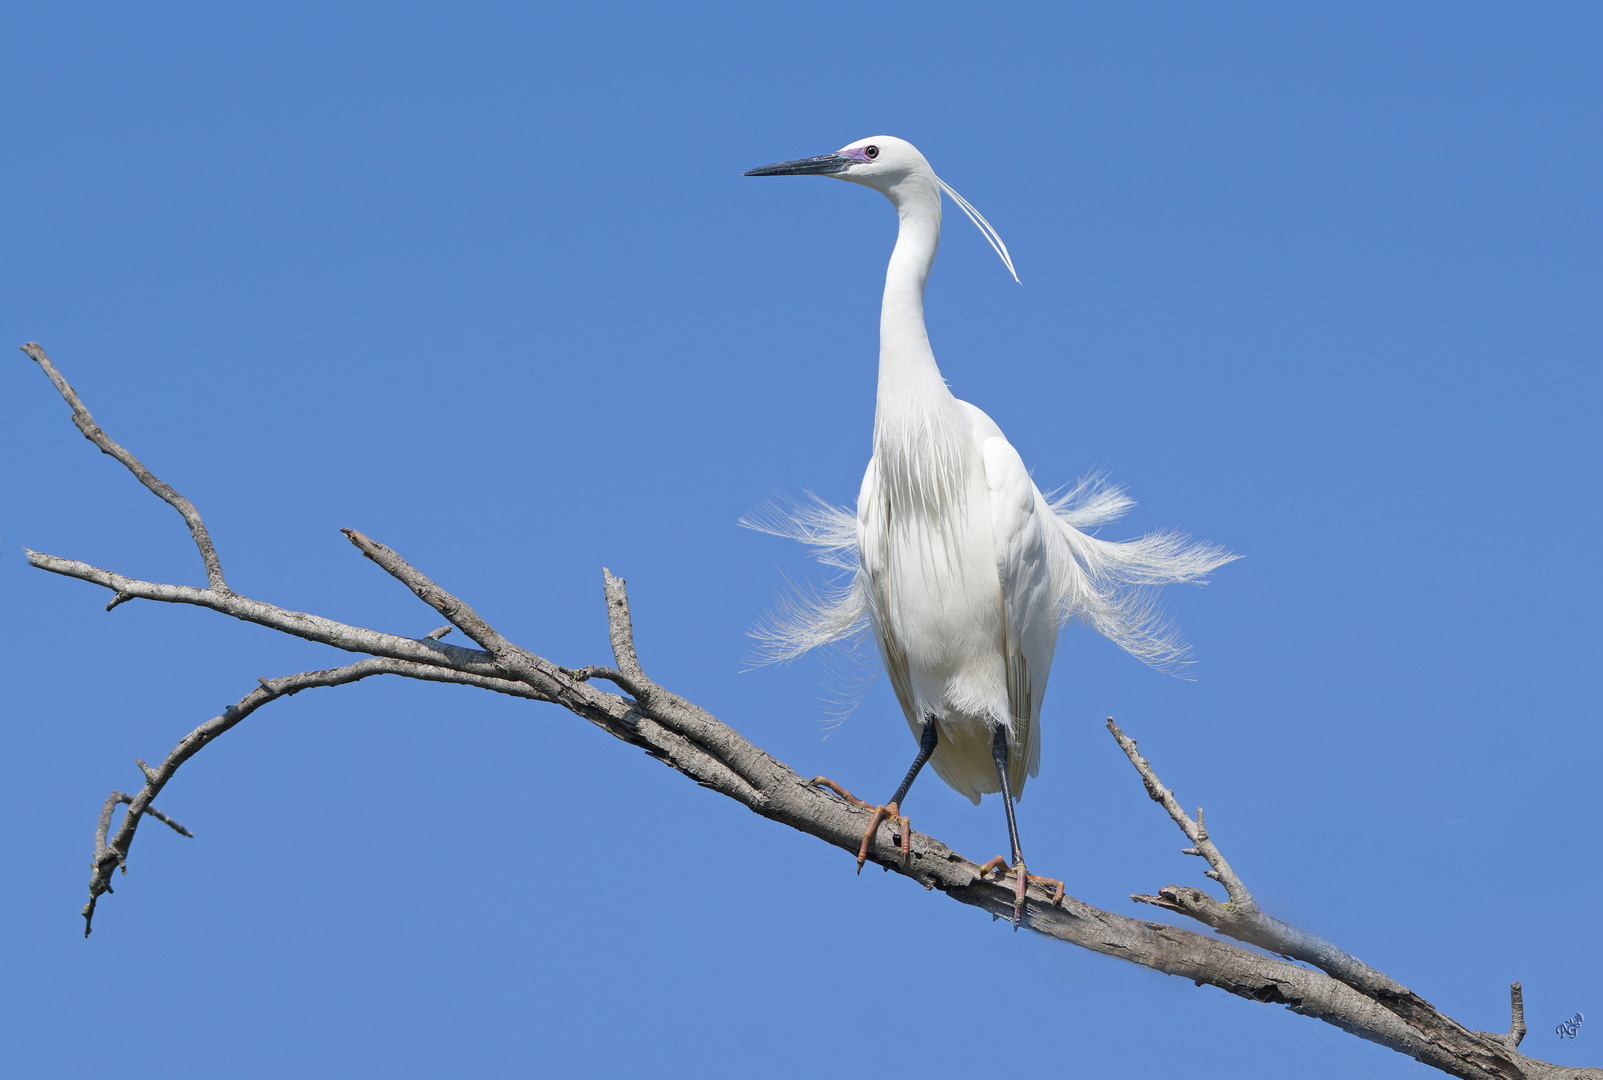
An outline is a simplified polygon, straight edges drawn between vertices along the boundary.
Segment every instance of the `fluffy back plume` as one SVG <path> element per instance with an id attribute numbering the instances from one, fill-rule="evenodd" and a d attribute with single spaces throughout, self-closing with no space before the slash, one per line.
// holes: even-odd
<path id="1" fill-rule="evenodd" d="M 1050 534 L 1048 554 L 1061 623 L 1078 619 L 1152 667 L 1170 670 L 1185 662 L 1186 646 L 1157 605 L 1157 588 L 1166 584 L 1199 583 L 1216 568 L 1239 557 L 1213 544 L 1194 543 L 1184 534 L 1163 530 L 1124 542 L 1107 541 L 1082 531 L 1117 520 L 1135 504 L 1132 498 L 1097 474 L 1050 498 L 1039 496 L 1038 510 L 1053 517 L 1057 526 Z M 809 494 L 801 501 L 778 496 L 740 519 L 742 526 L 805 543 L 824 566 L 851 574 L 850 579 L 819 588 L 795 585 L 751 632 L 760 644 L 759 662 L 790 661 L 819 646 L 861 636 L 869 627 L 869 596 L 859 575 L 856 514 Z"/>
<path id="2" fill-rule="evenodd" d="M 1062 544 L 1053 554 L 1053 578 L 1063 621 L 1079 619 L 1134 656 L 1159 669 L 1170 670 L 1186 662 L 1187 646 L 1157 604 L 1157 588 L 1167 584 L 1198 583 L 1219 566 L 1240 557 L 1214 544 L 1192 542 L 1184 533 L 1163 530 L 1124 542 L 1107 541 L 1080 530 L 1117 520 L 1135 504 L 1120 486 L 1109 484 L 1102 475 L 1091 475 L 1043 505 L 1056 517 Z"/>
<path id="3" fill-rule="evenodd" d="M 791 591 L 779 598 L 776 608 L 765 615 L 750 633 L 759 643 L 758 663 L 788 662 L 817 647 L 860 636 L 869 630 L 869 600 L 857 574 L 859 567 L 857 522 L 853 511 L 826 502 L 809 491 L 801 501 L 778 494 L 739 519 L 740 525 L 757 531 L 793 540 L 810 547 L 815 558 L 827 567 L 850 574 L 849 583 L 838 579 L 821 587 L 800 586 L 790 581 Z"/>

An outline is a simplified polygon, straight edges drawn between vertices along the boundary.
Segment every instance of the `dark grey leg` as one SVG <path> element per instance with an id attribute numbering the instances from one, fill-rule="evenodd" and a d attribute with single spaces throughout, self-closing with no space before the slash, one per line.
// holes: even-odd
<path id="1" fill-rule="evenodd" d="M 903 781 L 887 805 L 899 807 L 913 783 L 935 750 L 938 742 L 938 731 L 934 716 L 928 716 L 925 720 L 920 740 L 920 750 Z"/>
<path id="2" fill-rule="evenodd" d="M 1010 753 L 1006 729 L 998 727 L 994 733 L 992 750 L 1001 785 L 1009 834 L 1012 858 L 1015 864 L 1022 864 L 1023 858 L 1016 823 L 1013 797 L 1011 791 L 1008 765 Z"/>
<path id="3" fill-rule="evenodd" d="M 1022 915 L 1027 880 L 1027 876 L 1016 824 L 1014 802 L 1010 787 L 1008 764 L 1010 754 L 1007 730 L 999 725 L 993 736 L 992 752 L 1000 780 L 1006 815 L 1013 863 L 1018 876 L 1013 921 L 1016 930 Z"/>

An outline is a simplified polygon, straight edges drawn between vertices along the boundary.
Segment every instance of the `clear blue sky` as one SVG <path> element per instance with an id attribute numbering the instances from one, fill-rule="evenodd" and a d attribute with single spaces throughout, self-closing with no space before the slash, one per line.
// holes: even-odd
<path id="1" fill-rule="evenodd" d="M 397 549 L 524 645 L 566 665 L 607 661 L 600 566 L 628 577 L 646 668 L 799 770 L 884 798 L 914 749 L 883 680 L 826 740 L 828 663 L 743 672 L 750 627 L 788 575 L 817 577 L 796 548 L 733 523 L 774 489 L 852 500 L 869 450 L 879 290 L 895 217 L 877 194 L 823 179 L 743 179 L 743 169 L 884 133 L 909 137 L 1006 237 L 1024 283 L 1015 286 L 969 224 L 952 214 L 928 296 L 934 348 L 954 389 L 998 420 L 1046 488 L 1103 468 L 1141 501 L 1122 534 L 1175 525 L 1246 556 L 1167 602 L 1195 647 L 1194 682 L 1152 672 L 1083 629 L 1067 633 L 1046 703 L 1043 769 L 1020 808 L 1030 862 L 1089 902 L 1144 917 L 1126 894 L 1205 879 L 1100 724 L 1116 715 L 1274 913 L 1328 936 L 1473 1027 L 1504 1029 L 1509 981 L 1524 981 L 1535 1056 L 1603 1065 L 1598 609 L 1602 9 L 1443 3 L 901 6 L 43 5 L 6 14 L 6 258 L 0 268 L 0 342 L 42 341 L 106 427 L 205 512 L 235 588 L 265 601 L 416 636 L 440 622 L 336 532 L 354 526 Z M 0 364 L 0 642 L 6 782 L 0 786 L 1 1056 L 16 1076 L 212 1077 L 518 1075 L 907 1076 L 909 1036 L 940 1047 L 919 1077 L 963 1077 L 1018 1064 L 1030 1075 L 1412 1077 L 1424 1067 L 1306 1019 L 1020 933 L 753 816 L 553 708 L 395 680 L 313 692 L 268 707 L 191 762 L 159 800 L 196 838 L 146 826 L 87 943 L 78 917 L 99 801 L 261 678 L 342 662 L 336 653 L 199 611 L 130 603 L 106 615 L 102 591 L 28 569 L 22 545 L 156 579 L 201 582 L 179 519 L 79 437 L 39 370 L 17 352 Z M 928 776 L 907 805 L 915 824 L 978 859 L 1004 848 L 1001 807 L 974 807 Z M 1552 1026 L 1577 1010 L 1600 1017 L 1560 1044 Z"/>

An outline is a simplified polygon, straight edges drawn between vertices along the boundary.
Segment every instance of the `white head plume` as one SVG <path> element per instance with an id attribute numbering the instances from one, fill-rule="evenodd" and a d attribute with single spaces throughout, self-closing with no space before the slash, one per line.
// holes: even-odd
<path id="1" fill-rule="evenodd" d="M 948 184 L 937 176 L 936 180 L 941 189 L 959 206 L 982 233 L 1004 263 L 1016 282 L 1020 282 L 1006 246 L 993 226 L 962 196 Z"/>

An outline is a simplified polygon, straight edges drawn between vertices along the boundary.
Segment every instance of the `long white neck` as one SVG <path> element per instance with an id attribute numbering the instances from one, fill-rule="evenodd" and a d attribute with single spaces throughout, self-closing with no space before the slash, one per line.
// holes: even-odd
<path id="1" fill-rule="evenodd" d="M 927 425 L 932 411 L 938 413 L 950 408 L 951 396 L 937 366 L 926 332 L 923 305 L 924 288 L 940 242 L 941 194 L 933 175 L 913 174 L 886 193 L 898 210 L 900 224 L 898 236 L 888 267 L 881 314 L 880 353 L 875 432 L 876 453 L 886 446 L 887 440 L 898 440 Z"/>

